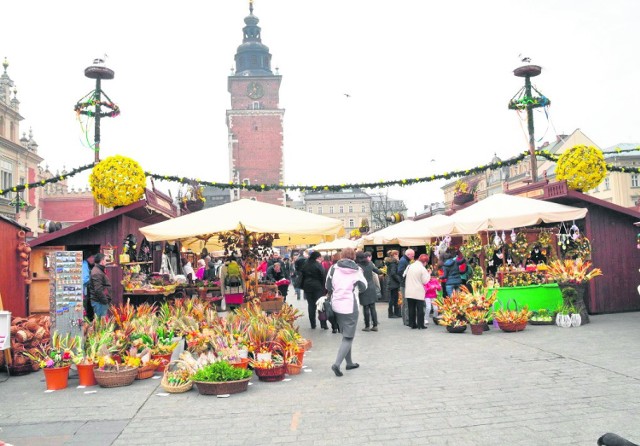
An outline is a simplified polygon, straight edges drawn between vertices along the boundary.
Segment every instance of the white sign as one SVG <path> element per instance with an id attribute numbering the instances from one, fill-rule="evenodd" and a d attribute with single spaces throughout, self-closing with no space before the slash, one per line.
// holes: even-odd
<path id="1" fill-rule="evenodd" d="M 11 312 L 7 311 L 0 311 L 0 351 L 5 350 L 10 348 L 10 330 Z"/>

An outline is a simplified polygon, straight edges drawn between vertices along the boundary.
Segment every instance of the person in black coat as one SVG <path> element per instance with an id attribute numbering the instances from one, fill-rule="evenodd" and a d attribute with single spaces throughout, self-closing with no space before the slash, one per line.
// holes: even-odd
<path id="1" fill-rule="evenodd" d="M 319 298 L 323 296 L 325 288 L 326 273 L 320 262 L 321 256 L 320 252 L 315 251 L 310 254 L 308 259 L 304 264 L 301 271 L 303 275 L 303 282 L 302 287 L 306 299 L 308 303 L 308 312 L 311 328 L 315 330 L 317 321 L 316 314 L 316 304 Z M 320 326 L 324 329 L 329 329 L 325 320 Z"/>
<path id="2" fill-rule="evenodd" d="M 402 283 L 402 278 L 398 273 L 399 252 L 396 250 L 389 250 L 387 259 L 385 257 L 385 264 L 387 268 L 387 284 L 389 292 L 389 299 L 388 318 L 401 318 L 401 310 L 398 304 L 399 290 Z"/>

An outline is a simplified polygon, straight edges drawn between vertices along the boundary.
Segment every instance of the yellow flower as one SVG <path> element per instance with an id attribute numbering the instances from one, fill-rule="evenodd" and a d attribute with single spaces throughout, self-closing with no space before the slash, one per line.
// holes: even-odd
<path id="1" fill-rule="evenodd" d="M 94 167 L 89 179 L 92 190 L 96 201 L 106 207 L 126 206 L 141 199 L 145 191 L 146 185 L 146 177 L 144 171 L 136 161 L 127 157 L 118 155 L 107 158 Z"/>
<path id="2" fill-rule="evenodd" d="M 559 158 L 557 164 L 556 173 L 558 180 L 566 180 L 569 188 L 574 190 L 587 191 L 597 187 L 604 179 L 607 173 L 607 169 L 602 152 L 595 147 L 580 145 L 573 147 L 562 154 Z"/>

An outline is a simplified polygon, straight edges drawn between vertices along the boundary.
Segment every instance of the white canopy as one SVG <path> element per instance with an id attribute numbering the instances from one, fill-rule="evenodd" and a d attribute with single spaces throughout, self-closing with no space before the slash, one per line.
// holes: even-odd
<path id="1" fill-rule="evenodd" d="M 403 241 L 405 246 L 415 246 L 427 243 L 433 238 L 445 236 L 452 233 L 454 228 L 454 221 L 452 217 L 444 215 L 439 214 L 423 219 L 414 221 L 414 224 L 405 228 L 399 236 Z"/>
<path id="2" fill-rule="evenodd" d="M 321 243 L 317 245 L 312 248 L 313 250 L 322 251 L 334 251 L 343 249 L 348 247 L 356 249 L 359 245 L 360 241 L 358 240 L 353 240 L 341 238 L 332 241 Z"/>
<path id="3" fill-rule="evenodd" d="M 535 225 L 542 222 L 549 223 L 574 220 L 585 218 L 588 209 L 569 206 L 551 202 L 514 195 L 500 194 L 495 194 L 468 207 L 455 213 L 451 217 L 454 222 L 454 234 L 474 234 L 480 231 L 491 230 L 502 230 Z"/>
<path id="4" fill-rule="evenodd" d="M 342 221 L 328 217 L 294 209 L 246 199 L 240 200 L 214 207 L 141 228 L 141 233 L 150 241 L 179 240 L 185 246 L 200 249 L 206 246 L 210 250 L 221 249 L 217 236 L 220 233 L 238 229 L 243 225 L 248 232 L 278 234 L 279 238 L 273 242 L 276 246 L 287 246 L 320 243 L 344 234 Z"/>
<path id="5" fill-rule="evenodd" d="M 364 245 L 400 244 L 402 246 L 413 246 L 409 243 L 408 245 L 403 238 L 405 232 L 414 225 L 417 223 L 412 220 L 405 220 L 377 231 L 363 236 L 361 240 Z"/>

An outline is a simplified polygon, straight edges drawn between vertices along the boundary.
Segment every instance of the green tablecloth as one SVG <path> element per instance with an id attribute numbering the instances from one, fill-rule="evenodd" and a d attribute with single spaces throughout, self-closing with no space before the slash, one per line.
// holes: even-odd
<path id="1" fill-rule="evenodd" d="M 516 309 L 513 302 L 508 303 L 510 299 L 517 303 L 518 310 L 522 309 L 525 305 L 532 311 L 536 311 L 542 309 L 555 310 L 563 304 L 562 294 L 557 284 L 550 284 L 516 287 L 500 287 L 487 290 L 487 294 L 491 293 L 494 289 L 497 290 L 497 300 L 494 309 L 502 308 L 506 309 L 508 304 L 510 309 Z"/>

